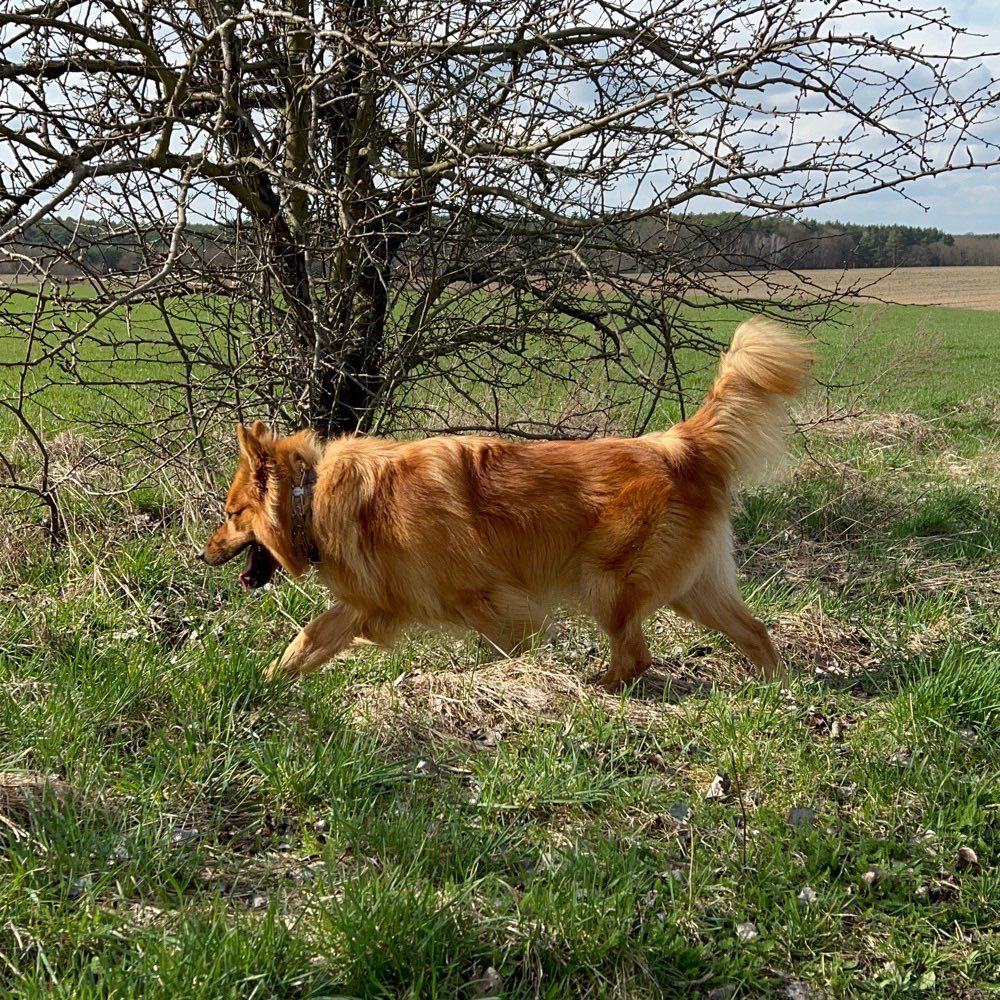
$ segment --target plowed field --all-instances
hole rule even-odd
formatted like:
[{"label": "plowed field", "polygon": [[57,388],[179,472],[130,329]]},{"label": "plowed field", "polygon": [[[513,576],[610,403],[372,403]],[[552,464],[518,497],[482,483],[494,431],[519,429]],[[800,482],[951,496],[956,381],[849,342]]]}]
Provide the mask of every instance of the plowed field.
[{"label": "plowed field", "polygon": [[763,272],[731,272],[716,276],[716,287],[720,293],[772,298],[777,294],[799,291],[806,295],[840,291],[845,298],[866,301],[881,301],[895,304],[932,305],[1000,312],[1000,267],[970,267],[930,267],[891,269],[815,270],[798,272],[776,272],[765,278]]}]

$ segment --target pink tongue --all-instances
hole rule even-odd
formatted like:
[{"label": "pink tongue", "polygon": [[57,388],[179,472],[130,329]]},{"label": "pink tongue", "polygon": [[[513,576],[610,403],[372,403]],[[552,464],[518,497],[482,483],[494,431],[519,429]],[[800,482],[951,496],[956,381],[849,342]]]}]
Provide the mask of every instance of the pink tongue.
[{"label": "pink tongue", "polygon": [[252,576],[254,572],[254,562],[255,554],[258,548],[256,544],[251,544],[248,550],[245,567],[239,578],[241,584],[246,590],[250,590]]}]

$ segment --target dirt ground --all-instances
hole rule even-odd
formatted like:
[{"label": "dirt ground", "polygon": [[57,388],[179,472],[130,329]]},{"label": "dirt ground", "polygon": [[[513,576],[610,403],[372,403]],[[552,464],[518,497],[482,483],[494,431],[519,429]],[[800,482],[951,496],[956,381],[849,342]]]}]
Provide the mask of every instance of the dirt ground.
[{"label": "dirt ground", "polygon": [[715,276],[715,286],[721,294],[772,298],[783,293],[825,294],[838,290],[844,298],[862,301],[878,301],[896,304],[929,305],[1000,312],[1000,267],[963,267],[926,267],[890,269],[813,270],[797,272],[775,272],[766,278],[759,272],[731,272]]}]

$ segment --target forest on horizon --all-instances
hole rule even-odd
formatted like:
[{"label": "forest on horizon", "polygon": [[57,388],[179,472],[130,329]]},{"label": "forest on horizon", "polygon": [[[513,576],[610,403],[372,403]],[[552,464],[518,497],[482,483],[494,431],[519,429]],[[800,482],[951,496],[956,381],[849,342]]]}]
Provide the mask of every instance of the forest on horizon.
[{"label": "forest on horizon", "polygon": [[[778,268],[791,270],[1000,265],[1000,234],[950,234],[937,228],[801,220],[786,216],[752,218],[736,213],[703,213],[668,219],[653,217],[630,221],[617,228],[614,253],[619,271],[631,271],[652,245],[669,246],[676,256],[704,273]],[[36,272],[40,265],[50,274],[81,277],[91,274],[139,274],[163,261],[171,235],[170,227],[140,231],[133,226],[107,219],[51,218],[27,227],[16,242],[0,248],[0,275]],[[216,264],[238,257],[240,222],[232,225],[190,224],[185,227],[188,247]],[[485,257],[498,252],[495,227],[482,232],[482,252]],[[593,259],[603,254],[600,245],[613,241],[599,240],[581,252]],[[637,250],[634,262],[622,248],[631,245]]]}]

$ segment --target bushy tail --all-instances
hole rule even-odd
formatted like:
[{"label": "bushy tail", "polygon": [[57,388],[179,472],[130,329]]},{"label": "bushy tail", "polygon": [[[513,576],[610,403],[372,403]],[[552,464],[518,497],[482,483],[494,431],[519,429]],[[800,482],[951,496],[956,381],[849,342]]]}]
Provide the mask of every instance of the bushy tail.
[{"label": "bushy tail", "polygon": [[717,378],[704,404],[691,418],[674,428],[672,432],[702,453],[719,467],[729,481],[754,477],[778,460],[783,452],[786,421],[784,402],[802,392],[808,380],[814,353],[808,343],[787,333],[779,324],[759,316],[744,322],[737,329],[729,349],[722,357]]}]

